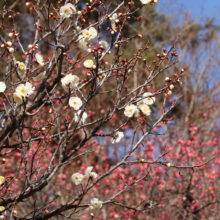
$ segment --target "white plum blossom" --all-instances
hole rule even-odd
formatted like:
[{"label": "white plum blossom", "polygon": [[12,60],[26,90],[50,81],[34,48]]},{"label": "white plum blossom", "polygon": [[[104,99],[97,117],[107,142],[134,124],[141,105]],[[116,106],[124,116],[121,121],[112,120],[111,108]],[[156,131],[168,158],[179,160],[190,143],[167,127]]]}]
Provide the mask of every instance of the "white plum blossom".
[{"label": "white plum blossom", "polygon": [[19,72],[22,74],[26,71],[26,67],[24,63],[22,62],[17,61],[16,63],[18,67]]},{"label": "white plum blossom", "polygon": [[86,29],[82,31],[82,35],[84,39],[85,38],[86,41],[89,41],[93,39],[97,36],[97,31],[94,27],[90,27],[88,30]]},{"label": "white plum blossom", "polygon": [[80,98],[76,97],[71,97],[69,100],[69,105],[76,110],[80,110],[78,109],[82,106],[82,102]]},{"label": "white plum blossom", "polygon": [[28,82],[25,84],[21,84],[16,88],[15,92],[18,96],[25,97],[32,95],[34,92],[35,87],[32,87],[32,84]]},{"label": "white plum blossom", "polygon": [[90,175],[90,182],[93,183],[94,183],[97,177],[97,174],[95,172],[91,172]]},{"label": "white plum blossom", "polygon": [[27,92],[27,96],[31,96],[34,92],[35,87],[33,87],[31,83],[27,82],[26,81],[25,87]]},{"label": "white plum blossom", "polygon": [[148,4],[152,2],[152,0],[139,0],[143,3],[141,4]]},{"label": "white plum blossom", "polygon": [[132,104],[131,104],[127,106],[126,105],[124,113],[125,115],[126,116],[130,118],[133,117],[138,117],[139,115],[139,109],[137,108],[138,107]]},{"label": "white plum blossom", "polygon": [[106,41],[102,40],[100,42],[99,40],[99,44],[100,46],[101,44],[106,51],[109,47],[109,45]]},{"label": "white plum blossom", "polygon": [[89,59],[87,60],[85,60],[83,64],[86,68],[92,68],[93,64],[93,60]]},{"label": "white plum blossom", "polygon": [[27,96],[27,92],[24,84],[19,84],[21,85],[17,86],[16,91],[17,94],[21,96],[26,97]]},{"label": "white plum blossom", "polygon": [[112,144],[119,143],[122,138],[124,137],[124,133],[119,131],[117,131],[115,135],[112,139]]},{"label": "white plum blossom", "polygon": [[112,16],[112,20],[115,21],[119,18],[118,17],[117,13],[114,13]]},{"label": "white plum blossom", "polygon": [[138,107],[144,104],[145,104],[145,103],[144,99],[139,99],[141,100],[137,102],[137,105]]},{"label": "white plum blossom", "polygon": [[143,97],[148,97],[146,98],[144,99],[144,103],[148,105],[152,105],[155,101],[156,100],[155,97],[149,97],[150,96],[154,95],[153,94],[149,92],[146,93],[145,94],[144,92]]},{"label": "white plum blossom", "polygon": [[69,91],[69,88],[73,89],[77,87],[79,83],[79,79],[76,75],[68,74],[62,78],[61,81],[63,87],[65,91]]},{"label": "white plum blossom", "polygon": [[84,178],[84,176],[82,174],[78,173],[74,173],[71,177],[72,182],[76,185],[77,185],[81,184]]},{"label": "white plum blossom", "polygon": [[93,166],[88,166],[90,167],[87,167],[85,173],[85,175],[88,179],[90,176],[90,174],[93,168]]},{"label": "white plum blossom", "polygon": [[102,201],[98,200],[98,198],[93,198],[91,201],[91,203],[90,210],[94,210],[95,211],[101,208],[102,206]]},{"label": "white plum blossom", "polygon": [[23,102],[22,97],[23,96],[21,96],[15,92],[14,94],[13,92],[13,96],[14,100],[17,104],[21,104]]},{"label": "white plum blossom", "polygon": [[42,55],[38,53],[36,53],[35,56],[36,60],[38,64],[38,67],[42,67],[45,63]]},{"label": "white plum blossom", "polygon": [[81,40],[80,38],[79,43],[79,48],[83,50],[87,51],[88,47],[87,44],[87,40],[86,42],[85,37],[84,39],[82,35],[80,35]]},{"label": "white plum blossom", "polygon": [[75,6],[70,3],[67,4],[61,7],[59,13],[60,11],[60,16],[64,18],[69,18],[72,14],[76,14],[76,10]]},{"label": "white plum blossom", "polygon": [[6,87],[6,84],[4,82],[0,82],[0,91],[1,93],[5,91]]},{"label": "white plum blossom", "polygon": [[89,168],[88,166],[85,172],[85,176],[89,179],[91,179],[89,180],[93,183],[97,177],[97,174],[95,172],[91,172],[93,168],[93,166],[89,166]]},{"label": "white plum blossom", "polygon": [[0,185],[2,185],[5,181],[5,177],[1,176],[0,177]]},{"label": "white plum blossom", "polygon": [[46,71],[45,71],[41,73],[40,74],[33,78],[33,80],[37,82],[42,81],[45,77],[46,79]]},{"label": "white plum blossom", "polygon": [[142,105],[139,106],[139,107],[141,111],[145,116],[149,116],[151,113],[150,107],[148,105],[144,104]]},{"label": "white plum blossom", "polygon": [[114,13],[111,18],[111,22],[112,30],[113,28],[114,32],[117,32],[116,27],[116,22],[118,21],[118,17],[117,13]]},{"label": "white plum blossom", "polygon": [[[79,121],[79,117],[81,113],[81,110],[80,110],[74,114],[74,119],[77,124]],[[83,112],[80,122],[83,123],[84,123],[87,118],[87,113],[85,112]]]}]

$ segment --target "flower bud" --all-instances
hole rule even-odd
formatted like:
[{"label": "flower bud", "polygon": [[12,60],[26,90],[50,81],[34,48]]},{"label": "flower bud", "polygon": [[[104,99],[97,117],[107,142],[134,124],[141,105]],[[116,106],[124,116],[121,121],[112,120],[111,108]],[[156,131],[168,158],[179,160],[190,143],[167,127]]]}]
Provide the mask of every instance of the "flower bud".
[{"label": "flower bud", "polygon": [[10,41],[9,41],[5,44],[9,47],[13,46],[12,45],[12,42]]},{"label": "flower bud", "polygon": [[111,31],[112,36],[115,32],[113,31]]},{"label": "flower bud", "polygon": [[3,44],[1,44],[1,48],[5,48],[5,45]]},{"label": "flower bud", "polygon": [[172,91],[170,89],[167,94],[170,95],[172,94]]},{"label": "flower bud", "polygon": [[169,82],[170,80],[169,76],[168,78],[167,76],[165,79],[166,82]]},{"label": "flower bud", "polygon": [[172,90],[174,89],[174,85],[171,84],[169,87],[171,91]]},{"label": "flower bud", "polygon": [[15,35],[13,33],[9,33],[8,35],[9,37],[13,37]]},{"label": "flower bud", "polygon": [[30,6],[30,2],[26,2],[26,5],[27,7]]},{"label": "flower bud", "polygon": [[32,49],[33,47],[33,45],[29,44],[28,47],[28,49]]},{"label": "flower bud", "polygon": [[93,64],[92,69],[96,69],[96,65],[94,65]]},{"label": "flower bud", "polygon": [[142,38],[142,34],[138,34],[137,36],[138,38]]},{"label": "flower bud", "polygon": [[80,11],[78,11],[77,14],[80,15],[83,13]]},{"label": "flower bud", "polygon": [[9,48],[9,53],[12,53],[10,54],[14,53],[14,48],[10,47],[12,48]]}]

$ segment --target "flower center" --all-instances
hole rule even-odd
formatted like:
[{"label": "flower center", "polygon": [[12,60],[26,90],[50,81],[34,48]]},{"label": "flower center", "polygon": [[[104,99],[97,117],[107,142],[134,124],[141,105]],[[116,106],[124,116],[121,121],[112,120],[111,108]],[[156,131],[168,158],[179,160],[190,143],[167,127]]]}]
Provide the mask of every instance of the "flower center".
[{"label": "flower center", "polygon": [[85,33],[85,37],[89,37],[90,35],[90,34],[87,30]]},{"label": "flower center", "polygon": [[144,111],[148,111],[148,108],[146,107],[143,108]]},{"label": "flower center", "polygon": [[21,89],[21,93],[24,94],[25,93],[25,89],[23,89],[25,88]]}]

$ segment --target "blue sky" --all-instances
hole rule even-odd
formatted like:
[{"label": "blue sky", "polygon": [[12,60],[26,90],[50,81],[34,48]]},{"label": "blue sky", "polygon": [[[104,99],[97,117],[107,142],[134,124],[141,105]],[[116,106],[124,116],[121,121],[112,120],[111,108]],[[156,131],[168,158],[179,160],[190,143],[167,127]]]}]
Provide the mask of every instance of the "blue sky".
[{"label": "blue sky", "polygon": [[163,12],[168,15],[175,14],[179,14],[177,15],[183,14],[183,17],[185,12],[189,13],[193,19],[194,20],[198,22],[205,22],[207,18],[215,17],[214,24],[220,24],[220,0],[158,0],[158,2],[157,9]]}]

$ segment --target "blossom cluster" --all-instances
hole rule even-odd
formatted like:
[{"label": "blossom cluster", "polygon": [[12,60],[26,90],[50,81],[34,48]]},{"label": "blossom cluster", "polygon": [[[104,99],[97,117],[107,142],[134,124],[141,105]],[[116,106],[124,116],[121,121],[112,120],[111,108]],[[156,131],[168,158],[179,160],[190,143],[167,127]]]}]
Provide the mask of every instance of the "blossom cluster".
[{"label": "blossom cluster", "polygon": [[154,94],[148,92],[143,94],[143,98],[140,98],[138,102],[137,101],[137,106],[133,104],[131,104],[125,107],[125,109],[124,114],[129,118],[135,117],[139,117],[140,115],[140,111],[144,116],[148,116],[152,113],[151,112],[149,105],[152,105],[155,101],[156,100],[155,97],[151,96]]},{"label": "blossom cluster", "polygon": [[78,185],[82,183],[85,177],[87,177],[90,182],[93,183],[94,183],[96,178],[97,178],[97,174],[94,172],[92,172],[93,167],[91,166],[89,166],[85,171],[85,175],[83,175],[79,173],[74,173],[71,177],[72,182],[76,185]]}]

